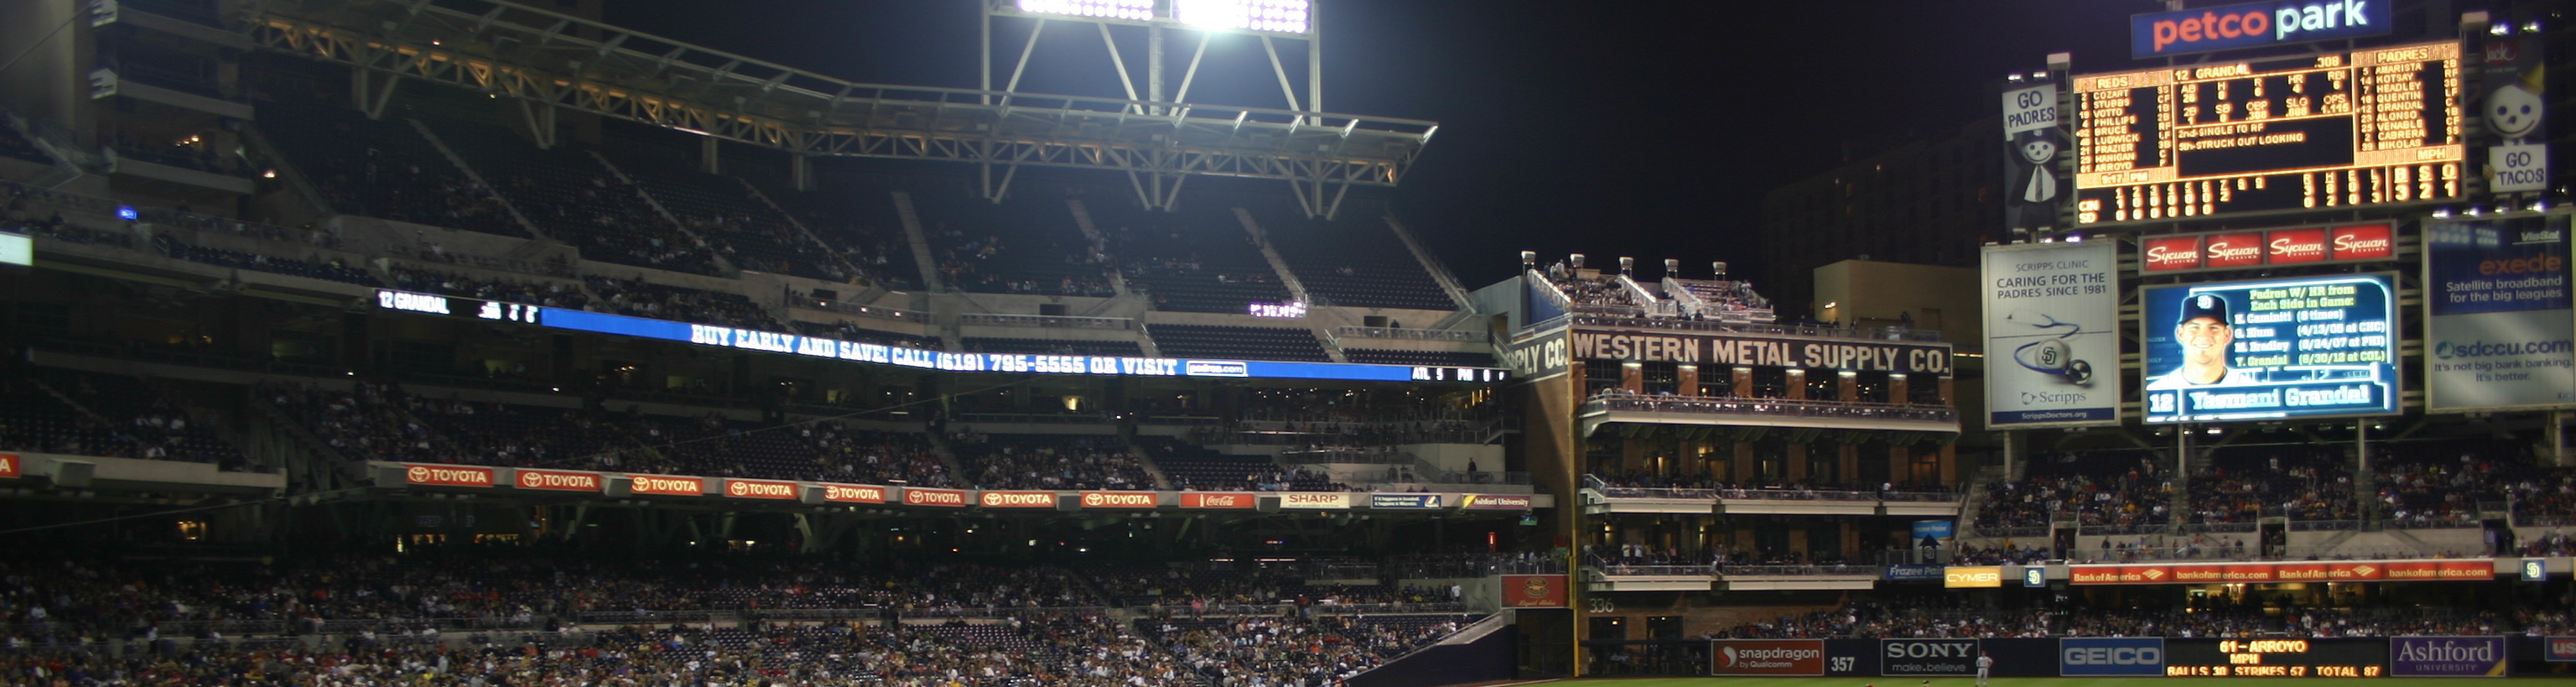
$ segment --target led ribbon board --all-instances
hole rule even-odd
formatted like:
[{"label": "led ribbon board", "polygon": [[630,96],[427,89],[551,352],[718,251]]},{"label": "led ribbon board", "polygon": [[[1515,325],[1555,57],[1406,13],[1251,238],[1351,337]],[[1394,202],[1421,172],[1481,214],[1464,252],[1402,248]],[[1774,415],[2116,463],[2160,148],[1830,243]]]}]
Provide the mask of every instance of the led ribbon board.
[{"label": "led ribbon board", "polygon": [[550,328],[639,337],[721,347],[955,372],[971,372],[1180,377],[1212,377],[1379,381],[1501,382],[1510,376],[1506,370],[1490,368],[1275,361],[1213,360],[1084,355],[1043,355],[988,353],[953,353],[721,326],[692,324],[637,317],[379,289],[376,300],[380,309],[443,316],[534,324]]},{"label": "led ribbon board", "polygon": [[2076,77],[2071,87],[2076,101],[2076,216],[2078,225],[2166,220],[2238,213],[2440,201],[2460,197],[2463,159],[2460,46],[2456,43],[2430,43],[2339,53]]},{"label": "led ribbon board", "polygon": [[2163,287],[2146,290],[2142,315],[2146,422],[2199,422],[2297,417],[2387,414],[2397,412],[2399,390],[2396,371],[2398,340],[2393,279],[2387,273]]}]

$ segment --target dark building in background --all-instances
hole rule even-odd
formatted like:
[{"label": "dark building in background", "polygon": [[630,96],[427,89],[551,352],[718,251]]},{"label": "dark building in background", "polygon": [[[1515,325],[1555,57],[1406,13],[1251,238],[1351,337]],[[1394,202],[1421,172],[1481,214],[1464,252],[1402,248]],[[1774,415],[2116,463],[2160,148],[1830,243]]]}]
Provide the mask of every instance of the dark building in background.
[{"label": "dark building in background", "polygon": [[1863,257],[1879,261],[1974,268],[1980,245],[2003,234],[2002,200],[1997,191],[2003,163],[2000,118],[1989,116],[1942,135],[1903,142],[1773,190],[1765,198],[1762,210],[1763,266],[1758,288],[1772,297],[1783,320],[1815,316],[1813,269],[1839,261]]}]

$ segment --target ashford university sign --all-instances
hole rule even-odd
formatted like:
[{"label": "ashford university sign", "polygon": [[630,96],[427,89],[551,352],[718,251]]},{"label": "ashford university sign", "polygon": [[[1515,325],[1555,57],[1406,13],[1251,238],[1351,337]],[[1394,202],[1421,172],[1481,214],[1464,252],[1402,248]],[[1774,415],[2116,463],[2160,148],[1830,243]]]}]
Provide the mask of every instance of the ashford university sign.
[{"label": "ashford university sign", "polygon": [[1670,362],[1688,364],[1723,364],[1907,373],[1951,374],[1951,349],[1947,344],[1909,343],[1762,337],[1719,334],[1652,334],[1588,331],[1570,332],[1573,359],[1633,362]]},{"label": "ashford university sign", "polygon": [[2421,560],[2284,563],[2178,564],[2160,565],[2075,565],[2068,567],[2071,585],[2110,585],[2374,581],[2485,581],[2495,579],[2492,561],[2480,560]]},{"label": "ashford university sign", "polygon": [[2446,636],[2442,637],[2394,637],[2389,640],[2390,675],[2397,677],[2503,677],[2507,675],[2509,662],[2505,638],[2496,636]]},{"label": "ashford university sign", "polygon": [[1714,653],[1711,674],[1717,676],[1823,676],[1825,668],[1823,640],[1723,640],[1712,640]]},{"label": "ashford university sign", "polygon": [[2320,227],[2287,228],[2264,231],[2238,231],[2166,236],[2140,237],[2141,272],[2152,274],[2178,272],[2237,269],[2330,262],[2355,262],[2393,260],[2396,256],[2393,226],[2384,223]]}]

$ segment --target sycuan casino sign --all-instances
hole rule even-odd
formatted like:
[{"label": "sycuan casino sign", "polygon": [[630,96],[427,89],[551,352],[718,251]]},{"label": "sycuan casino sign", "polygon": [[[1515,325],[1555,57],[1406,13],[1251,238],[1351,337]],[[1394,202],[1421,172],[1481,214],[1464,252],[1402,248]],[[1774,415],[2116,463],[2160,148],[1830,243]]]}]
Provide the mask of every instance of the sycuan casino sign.
[{"label": "sycuan casino sign", "polygon": [[2293,0],[2274,2],[2261,2],[2133,15],[2131,25],[2133,58],[2148,58],[2202,52],[2389,34],[2392,30],[2391,0]]},{"label": "sycuan casino sign", "polygon": [[2328,227],[2310,227],[2165,236],[2140,237],[2140,271],[2154,273],[2234,269],[2322,262],[2351,262],[2391,260],[2396,257],[2394,230],[2389,224],[2365,224]]}]

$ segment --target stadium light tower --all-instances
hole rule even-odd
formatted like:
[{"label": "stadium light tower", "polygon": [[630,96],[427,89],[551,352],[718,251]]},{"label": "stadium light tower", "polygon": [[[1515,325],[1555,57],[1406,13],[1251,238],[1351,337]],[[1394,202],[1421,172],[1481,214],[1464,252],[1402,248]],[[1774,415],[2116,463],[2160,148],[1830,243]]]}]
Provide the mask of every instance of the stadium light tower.
[{"label": "stadium light tower", "polygon": [[[1221,39],[1258,38],[1281,90],[1286,110],[1310,113],[1297,119],[1310,125],[1323,123],[1321,49],[1313,0],[975,0],[984,6],[981,40],[981,90],[1017,93],[1040,39],[1053,22],[1087,23],[1096,26],[1126,99],[1139,102],[1135,114],[1160,116],[1184,110],[1210,44]],[[1146,206],[1170,210],[1185,174],[1129,174]],[[1026,39],[1005,70],[994,62],[996,20],[1028,20]],[[1129,64],[1111,25],[1143,26],[1144,54],[1142,79]],[[1192,45],[1192,53],[1175,89],[1168,90],[1166,44],[1177,36]],[[1308,213],[1330,216],[1339,204],[1339,193],[1328,204],[1323,185],[1292,184]],[[1302,97],[1276,43],[1284,39],[1305,43],[1304,93]],[[999,184],[993,183],[991,163],[982,168],[988,195],[997,201],[1015,169],[1006,166]]]}]

